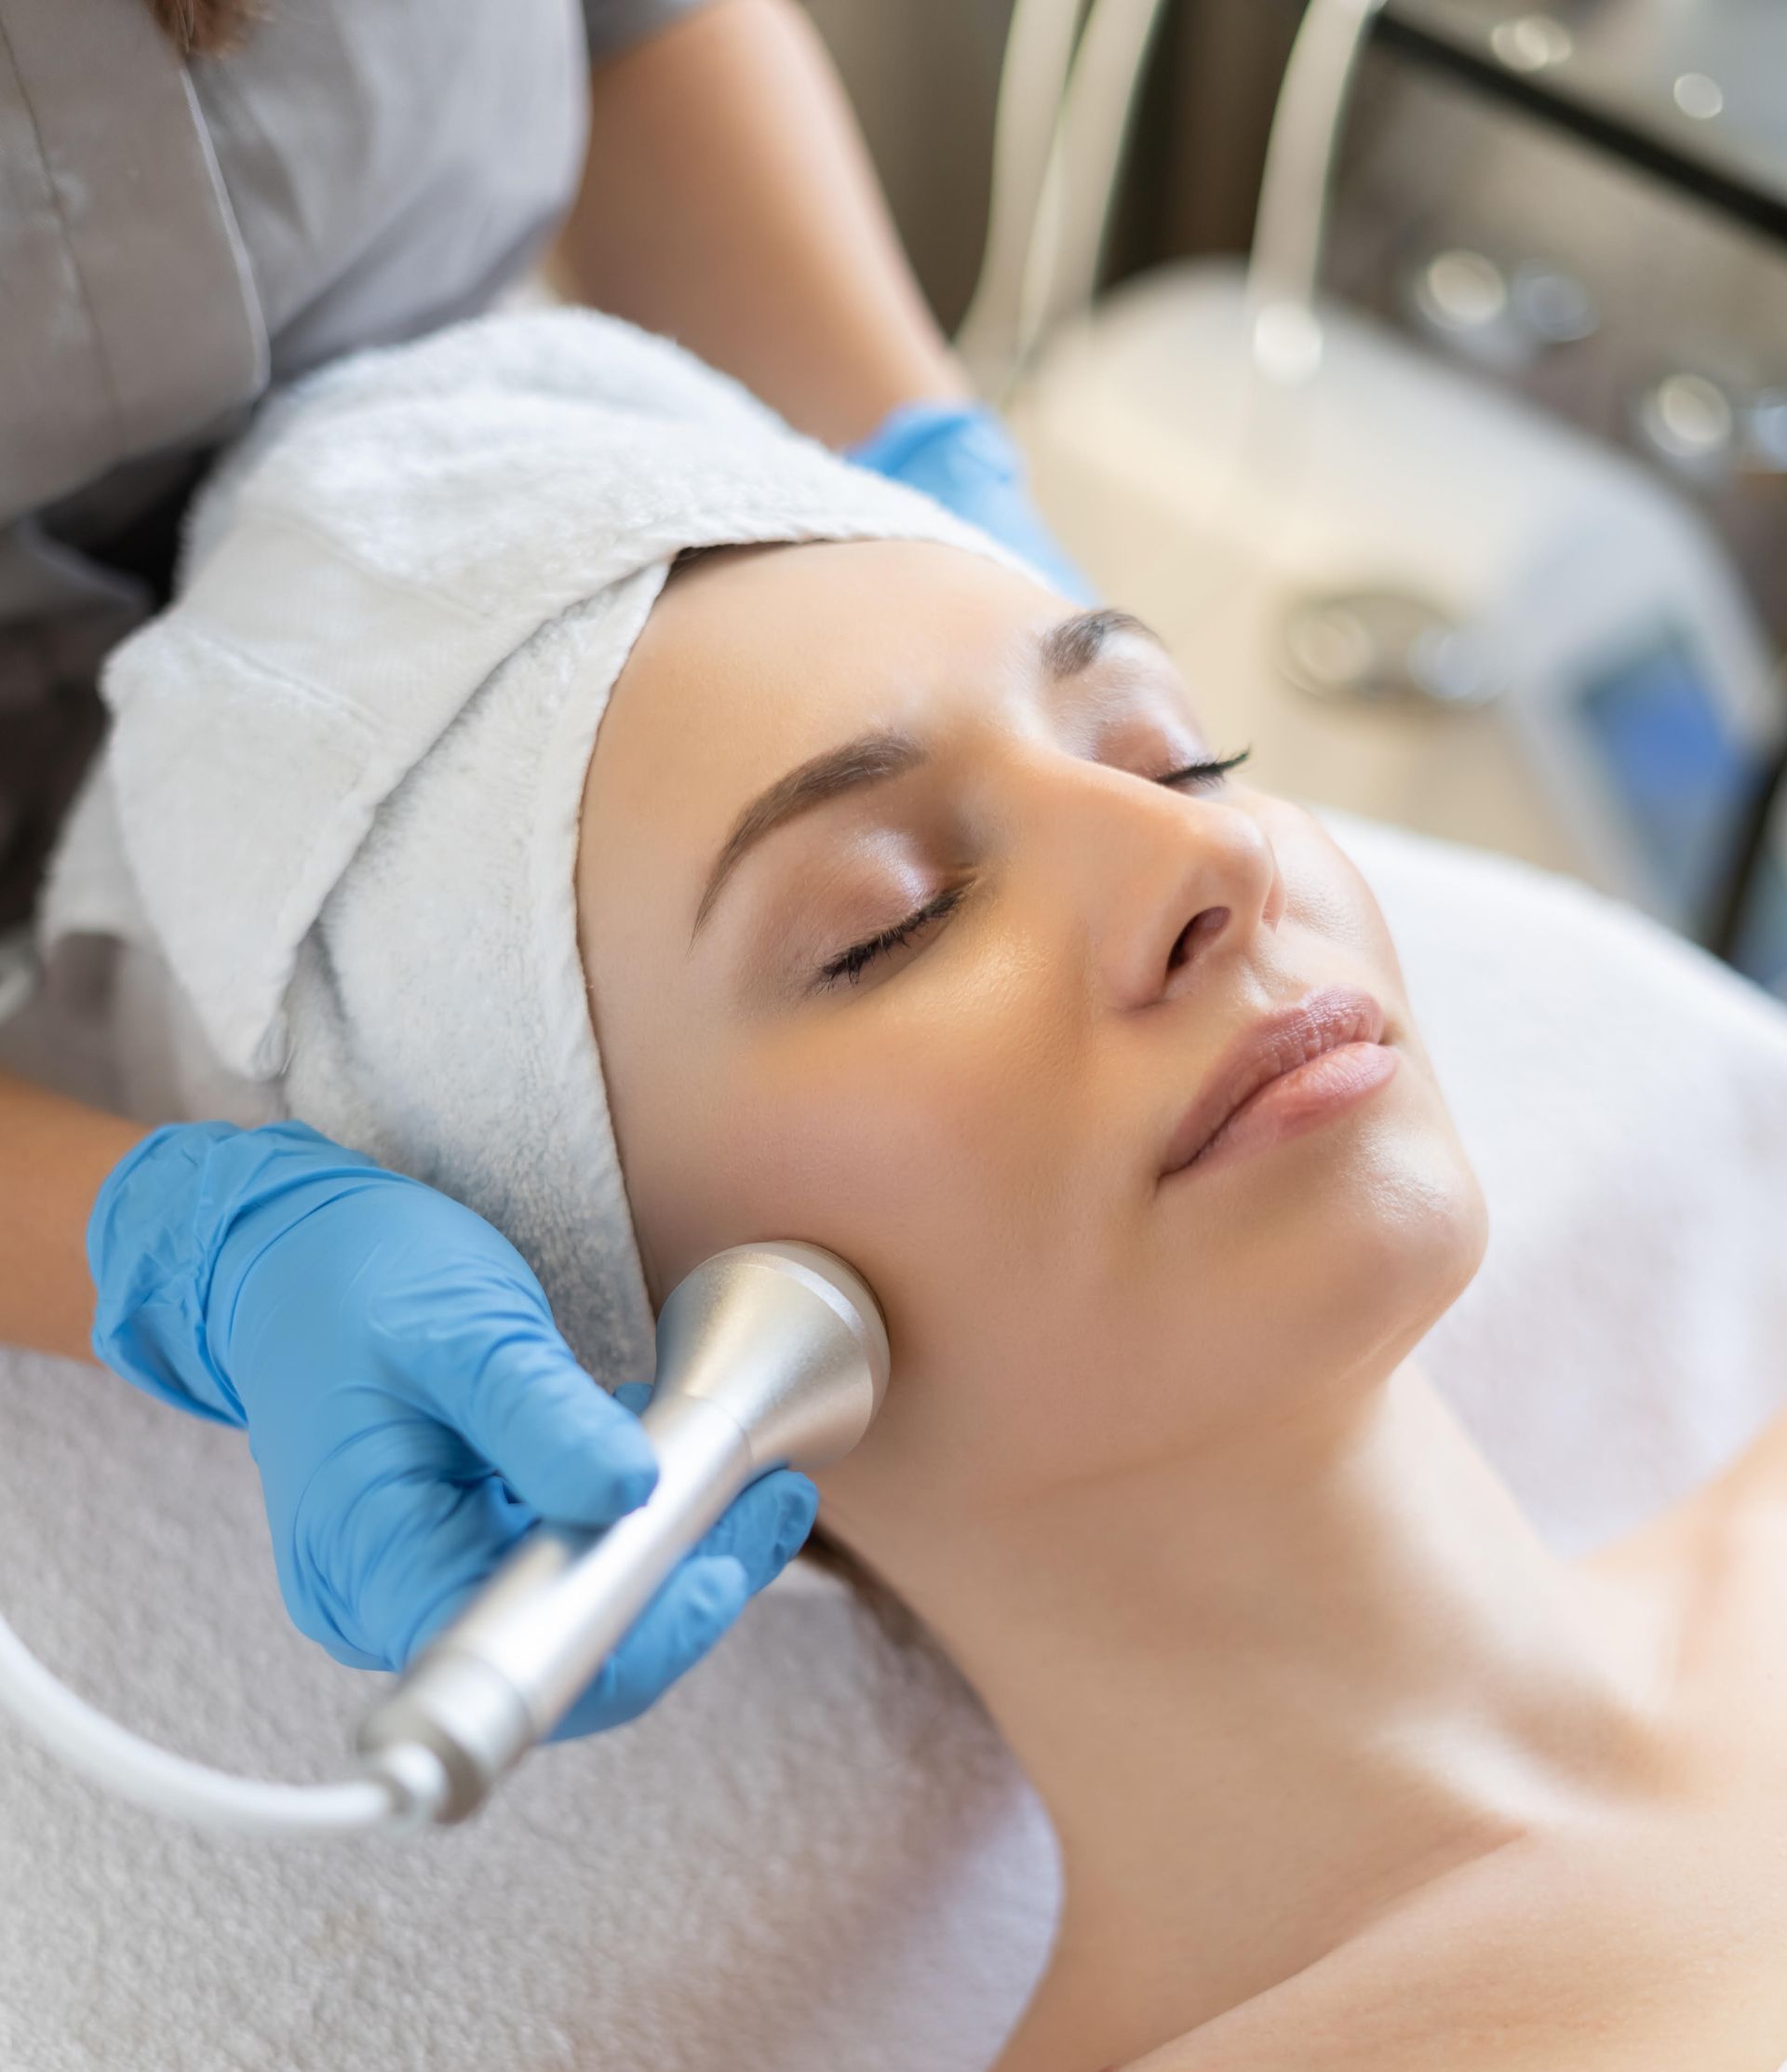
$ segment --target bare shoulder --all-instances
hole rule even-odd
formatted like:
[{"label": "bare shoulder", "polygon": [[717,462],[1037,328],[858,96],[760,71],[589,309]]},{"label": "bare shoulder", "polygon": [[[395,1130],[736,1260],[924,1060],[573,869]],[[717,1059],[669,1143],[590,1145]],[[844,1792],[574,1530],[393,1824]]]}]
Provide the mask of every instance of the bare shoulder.
[{"label": "bare shoulder", "polygon": [[1787,1983],[1780,1955],[1787,1927],[1787,1889],[1767,1895],[1748,1872],[1731,1878],[1725,1847],[1695,1848],[1686,1828],[1671,1842],[1663,1834],[1605,1848],[1499,1852],[1444,1892],[1419,1902],[1265,1996],[1121,2068],[1121,2072],[1770,2072],[1787,2059]]},{"label": "bare shoulder", "polygon": [[1672,1776],[1642,1805],[1606,1809],[1563,1834],[1526,1837],[1424,1889],[1350,1942],[1280,1986],[1121,2069],[1127,2072],[1787,2072],[1787,1430],[1775,1430],[1733,1470],[1619,1547],[1582,1566],[1605,1585],[1609,1617],[1635,1616],[1658,1635],[1659,1701],[1670,1708]]},{"label": "bare shoulder", "polygon": [[1581,1565],[1605,1586],[1606,1613],[1656,1638],[1659,1702],[1668,1703],[1679,1769],[1652,1804],[1611,1810],[1573,1831],[1515,1843],[1418,1892],[1345,1945],[1270,1992],[1120,2068],[1122,2072],[1773,2072],[1787,2066],[1787,1418],[1774,1422],[1731,1468],[1627,1541]]},{"label": "bare shoulder", "polygon": [[1775,1419],[1728,1468],[1630,1538],[1582,1564],[1584,1569],[1654,1603],[1673,1602],[1673,1702],[1679,1703],[1686,1729],[1727,1765],[1735,1788],[1755,1797],[1764,1788],[1787,1793],[1787,1677],[1780,1670],[1787,1639],[1787,1417]]}]

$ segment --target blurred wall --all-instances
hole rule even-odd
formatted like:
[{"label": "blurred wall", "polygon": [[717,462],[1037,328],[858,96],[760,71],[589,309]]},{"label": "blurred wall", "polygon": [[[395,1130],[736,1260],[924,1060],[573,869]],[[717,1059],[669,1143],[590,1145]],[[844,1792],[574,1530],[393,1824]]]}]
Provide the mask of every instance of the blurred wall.
[{"label": "blurred wall", "polygon": [[1108,255],[1107,278],[1114,278],[1172,256],[1211,251],[1243,252],[1250,247],[1270,124],[1278,88],[1303,9],[1302,0],[1178,0],[1163,21],[1132,146],[1125,187]]}]

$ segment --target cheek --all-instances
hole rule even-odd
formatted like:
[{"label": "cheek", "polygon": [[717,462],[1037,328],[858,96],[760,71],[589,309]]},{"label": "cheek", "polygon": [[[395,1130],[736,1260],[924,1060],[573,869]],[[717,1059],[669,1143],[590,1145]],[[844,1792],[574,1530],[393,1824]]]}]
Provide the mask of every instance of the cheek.
[{"label": "cheek", "polygon": [[[677,1111],[679,1156],[657,1188],[675,1235],[669,1281],[723,1244],[797,1236],[838,1251],[875,1287],[889,1325],[894,1381],[870,1438],[822,1479],[834,1516],[876,1487],[897,1491],[902,1507],[977,1504],[1060,1473],[1086,1405],[1084,1377],[1109,1363],[1112,1285],[1123,1271],[1109,1145],[1098,1160],[1083,1065],[1066,1016],[1001,1014],[996,991],[956,1002],[933,987],[905,1013],[890,996],[824,1019],[800,1035],[737,1053],[724,1083]],[[1070,1123],[1088,1136],[1078,1145],[1065,1135]]]}]

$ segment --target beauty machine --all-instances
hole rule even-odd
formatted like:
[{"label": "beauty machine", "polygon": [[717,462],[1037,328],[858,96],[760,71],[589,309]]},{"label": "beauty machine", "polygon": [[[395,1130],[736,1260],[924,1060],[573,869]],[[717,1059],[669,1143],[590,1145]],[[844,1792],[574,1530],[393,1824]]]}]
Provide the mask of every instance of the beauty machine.
[{"label": "beauty machine", "polygon": [[[1505,0],[1314,0],[1227,10],[1297,20],[1266,150],[1253,246],[1245,263],[1204,257],[1151,267],[1098,294],[1099,251],[1162,0],[1015,0],[1000,92],[988,256],[957,348],[1021,438],[1038,501],[1067,550],[1195,663],[1196,706],[1212,737],[1252,746],[1254,781],[1275,792],[1520,857],[1638,907],[1787,999],[1787,560],[1780,549],[1787,502],[1787,131],[1780,89],[1787,13],[1777,0],[1557,0],[1535,12]],[[1325,262],[1340,144],[1368,42],[1375,99],[1352,135],[1338,266]]]},{"label": "beauty machine", "polygon": [[882,1404],[890,1366],[886,1324],[869,1286],[835,1254],[801,1241],[737,1245],[710,1257],[675,1286],[657,1321],[654,1390],[640,1419],[659,1458],[660,1478],[646,1501],[599,1532],[542,1521],[518,1543],[470,1606],[425,1647],[358,1729],[359,1777],[334,1785],[284,1785],[234,1777],[156,1748],[95,1711],[53,1678],[0,1620],[0,1699],[58,1756],[122,1796],[203,1825],[278,1835],[406,1830],[464,1820],[526,1751],[551,1732],[649,1605],[663,1581],[746,1487],[779,1466],[809,1470],[838,1460],[859,1444]]}]

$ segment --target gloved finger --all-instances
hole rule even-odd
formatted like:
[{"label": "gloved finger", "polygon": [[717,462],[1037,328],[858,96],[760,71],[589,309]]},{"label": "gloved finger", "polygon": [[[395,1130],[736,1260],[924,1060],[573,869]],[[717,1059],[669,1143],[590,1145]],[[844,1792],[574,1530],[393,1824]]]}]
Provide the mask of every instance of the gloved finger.
[{"label": "gloved finger", "polygon": [[652,1393],[653,1384],[645,1382],[627,1382],[617,1385],[611,1393],[632,1415],[638,1416],[642,1413]]},{"label": "gloved finger", "polygon": [[777,1576],[808,1537],[818,1507],[818,1491],[810,1478],[797,1470],[784,1468],[765,1474],[742,1492],[692,1551],[702,1557],[731,1554],[743,1567],[750,1594],[755,1594]]},{"label": "gloved finger", "polygon": [[434,1390],[440,1412],[539,1515],[595,1527],[605,1526],[643,1501],[657,1483],[656,1454],[637,1416],[613,1400],[575,1361],[568,1347],[531,1312],[518,1321],[484,1304],[477,1326],[443,1341]]},{"label": "gloved finger", "polygon": [[408,1457],[399,1433],[385,1431],[345,1447],[307,1489],[279,1561],[281,1583],[296,1623],[337,1658],[358,1666],[398,1669],[464,1608],[537,1520],[536,1514],[510,1493],[500,1476],[450,1477]]},{"label": "gloved finger", "polygon": [[574,1739],[625,1723],[641,1714],[705,1655],[733,1623],[748,1598],[744,1567],[731,1555],[707,1556],[690,1554],[672,1572],[626,1637],[548,1737],[550,1743]]}]

